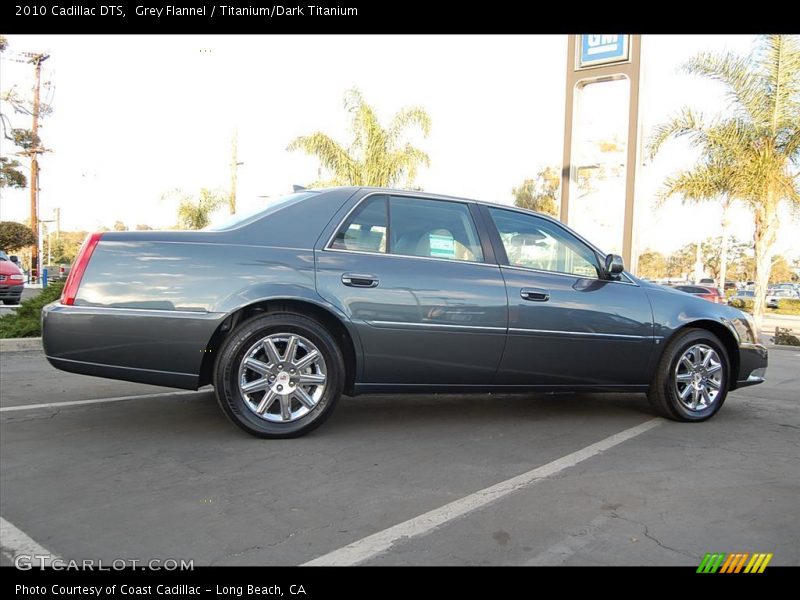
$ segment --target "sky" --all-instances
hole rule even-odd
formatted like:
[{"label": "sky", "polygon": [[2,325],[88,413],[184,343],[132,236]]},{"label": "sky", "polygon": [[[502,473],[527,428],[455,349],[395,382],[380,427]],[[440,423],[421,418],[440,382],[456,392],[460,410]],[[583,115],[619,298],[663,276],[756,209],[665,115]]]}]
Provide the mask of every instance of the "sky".
[{"label": "sky", "polygon": [[[51,152],[41,158],[41,219],[51,218],[55,207],[61,208],[62,229],[92,230],[121,220],[131,228],[142,222],[154,227],[171,227],[176,221],[176,201],[161,198],[175,188],[194,194],[202,187],[226,190],[230,182],[231,137],[238,130],[238,205],[245,211],[317,178],[317,160],[285,148],[297,136],[321,130],[346,143],[349,125],[343,107],[344,91],[357,86],[385,122],[403,106],[421,105],[433,120],[430,137],[414,141],[430,155],[431,166],[422,169],[415,183],[427,191],[512,204],[511,189],[547,165],[560,166],[563,144],[567,36],[8,36],[9,52],[46,51],[52,56],[45,64],[44,78],[54,85],[43,94],[52,101],[53,113],[42,121],[40,135]],[[727,106],[718,85],[679,72],[678,66],[697,52],[729,50],[744,54],[752,48],[753,36],[645,36],[643,40],[643,84],[640,117],[645,138],[652,127],[687,103],[713,115]],[[656,159],[641,169],[637,193],[636,226],[637,248],[668,252],[704,236],[719,235],[721,210],[716,204],[686,207],[676,198],[657,211],[651,202],[665,176],[694,162],[695,154],[682,142],[671,142]],[[32,66],[7,60],[8,51],[0,64],[0,89],[28,92],[33,84]],[[25,220],[29,215],[29,191],[3,189],[0,198],[0,220]],[[777,249],[792,256],[800,255],[800,223],[784,218]],[[591,128],[611,132],[617,127],[613,102],[596,105]],[[746,240],[752,237],[752,220],[742,208],[733,210],[731,232]],[[592,223],[581,223],[578,232],[593,240]],[[29,118],[14,116],[14,126],[29,127]]]}]

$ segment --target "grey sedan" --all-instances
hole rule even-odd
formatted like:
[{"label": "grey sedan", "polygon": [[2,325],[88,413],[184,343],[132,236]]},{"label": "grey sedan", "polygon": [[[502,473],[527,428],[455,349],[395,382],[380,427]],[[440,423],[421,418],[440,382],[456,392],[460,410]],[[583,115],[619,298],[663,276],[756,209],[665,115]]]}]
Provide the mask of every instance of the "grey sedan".
[{"label": "grey sedan", "polygon": [[272,439],[308,433],[329,417],[341,395],[381,392],[456,392],[617,391],[646,393],[657,413],[679,421],[703,421],[717,413],[729,391],[763,381],[768,351],[757,343],[754,325],[746,313],[642,281],[626,271],[619,256],[607,255],[555,219],[513,207],[418,192],[348,187],[295,193],[208,231],[141,231],[93,233],[85,242],[65,285],[63,297],[43,310],[43,343],[48,360],[57,368],[76,373],[192,389],[212,383],[223,412],[246,432]]}]

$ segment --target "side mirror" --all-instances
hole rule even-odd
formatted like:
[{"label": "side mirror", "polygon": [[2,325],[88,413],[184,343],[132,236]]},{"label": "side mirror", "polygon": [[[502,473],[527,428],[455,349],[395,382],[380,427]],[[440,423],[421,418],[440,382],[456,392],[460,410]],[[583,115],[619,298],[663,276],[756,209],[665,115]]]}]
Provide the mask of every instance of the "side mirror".
[{"label": "side mirror", "polygon": [[10,255],[9,258],[10,262],[17,264],[19,264],[19,257],[16,255]]},{"label": "side mirror", "polygon": [[624,269],[624,262],[621,256],[614,254],[608,254],[605,259],[604,264],[606,275],[610,278],[616,278]]}]

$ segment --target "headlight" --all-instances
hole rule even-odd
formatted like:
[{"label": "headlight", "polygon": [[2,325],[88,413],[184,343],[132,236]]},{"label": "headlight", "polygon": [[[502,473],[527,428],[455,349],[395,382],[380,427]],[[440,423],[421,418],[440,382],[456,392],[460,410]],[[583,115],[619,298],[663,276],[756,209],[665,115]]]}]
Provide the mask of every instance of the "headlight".
[{"label": "headlight", "polygon": [[8,278],[11,280],[24,281],[24,276],[21,274],[13,274]]}]

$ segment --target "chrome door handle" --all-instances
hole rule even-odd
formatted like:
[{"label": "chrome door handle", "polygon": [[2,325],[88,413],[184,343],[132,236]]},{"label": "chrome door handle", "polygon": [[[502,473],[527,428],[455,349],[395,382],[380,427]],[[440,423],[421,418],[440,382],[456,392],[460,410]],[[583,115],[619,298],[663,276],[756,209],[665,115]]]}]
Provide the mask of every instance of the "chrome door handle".
[{"label": "chrome door handle", "polygon": [[370,274],[348,273],[344,273],[341,277],[342,283],[347,286],[353,287],[372,288],[379,286],[379,280],[377,276]]},{"label": "chrome door handle", "polygon": [[538,288],[521,288],[520,295],[522,299],[530,301],[543,302],[548,301],[551,295],[546,290]]}]

